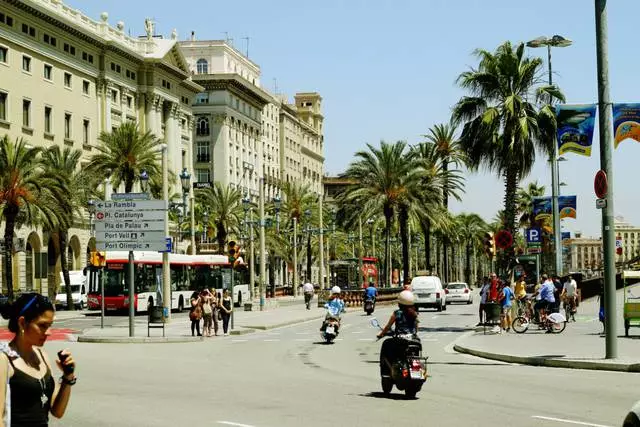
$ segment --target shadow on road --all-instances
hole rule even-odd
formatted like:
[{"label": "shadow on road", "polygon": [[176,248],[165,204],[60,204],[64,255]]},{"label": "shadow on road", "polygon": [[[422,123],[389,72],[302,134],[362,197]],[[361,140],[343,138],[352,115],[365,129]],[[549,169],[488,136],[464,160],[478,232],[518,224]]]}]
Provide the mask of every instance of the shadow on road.
[{"label": "shadow on road", "polygon": [[420,327],[418,328],[419,332],[460,332],[475,331],[475,327]]},{"label": "shadow on road", "polygon": [[370,393],[358,394],[358,396],[365,397],[384,399],[391,400],[406,400],[404,401],[413,400],[418,400],[418,397],[410,398],[406,397],[404,394],[396,393],[385,394],[382,392],[368,392]]}]

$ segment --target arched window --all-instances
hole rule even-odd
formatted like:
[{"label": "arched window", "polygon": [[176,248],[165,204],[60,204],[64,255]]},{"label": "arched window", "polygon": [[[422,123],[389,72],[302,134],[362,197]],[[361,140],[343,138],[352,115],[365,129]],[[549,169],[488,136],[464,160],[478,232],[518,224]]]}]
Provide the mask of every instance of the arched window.
[{"label": "arched window", "polygon": [[197,126],[196,131],[197,135],[202,136],[208,136],[209,134],[209,122],[208,118],[204,117],[199,117],[197,120]]},{"label": "arched window", "polygon": [[206,59],[202,58],[197,60],[197,74],[208,74],[208,62]]}]

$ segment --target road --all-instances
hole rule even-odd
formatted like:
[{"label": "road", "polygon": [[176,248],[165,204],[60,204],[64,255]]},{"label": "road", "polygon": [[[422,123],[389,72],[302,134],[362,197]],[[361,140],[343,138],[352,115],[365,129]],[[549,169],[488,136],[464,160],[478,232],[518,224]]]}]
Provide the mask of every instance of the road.
[{"label": "road", "polygon": [[[415,400],[407,400],[396,391],[387,399],[381,394],[377,363],[380,344],[374,340],[375,331],[369,324],[369,318],[358,312],[345,314],[341,336],[334,345],[319,344],[318,321],[249,335],[211,338],[202,343],[164,344],[96,344],[51,342],[46,345],[51,355],[64,344],[70,347],[78,361],[78,382],[74,389],[69,411],[63,421],[51,424],[70,426],[178,426],[201,425],[272,426],[385,426],[392,425],[485,426],[506,425],[539,427],[546,426],[618,426],[634,401],[640,398],[639,375],[633,374],[541,368],[497,363],[455,353],[452,349],[454,341],[471,331],[477,320],[477,307],[471,306],[452,306],[444,313],[421,312],[421,335],[424,347],[429,356],[431,377]],[[390,307],[373,313],[383,322],[390,313]]]}]

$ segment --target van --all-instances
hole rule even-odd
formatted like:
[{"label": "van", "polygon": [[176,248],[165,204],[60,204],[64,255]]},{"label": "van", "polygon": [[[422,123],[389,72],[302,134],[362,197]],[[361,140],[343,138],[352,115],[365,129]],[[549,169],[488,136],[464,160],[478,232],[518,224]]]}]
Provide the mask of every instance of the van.
[{"label": "van", "polygon": [[[74,305],[76,309],[84,309],[87,304],[87,294],[86,277],[81,269],[77,271],[69,271],[71,288]],[[67,308],[67,302],[66,289],[63,275],[61,271],[60,276],[61,283],[60,292],[56,295],[55,302],[56,308]]]},{"label": "van", "polygon": [[412,278],[411,287],[415,297],[415,306],[418,310],[422,307],[429,308],[434,308],[438,311],[446,310],[446,295],[439,277],[435,276],[420,276]]}]

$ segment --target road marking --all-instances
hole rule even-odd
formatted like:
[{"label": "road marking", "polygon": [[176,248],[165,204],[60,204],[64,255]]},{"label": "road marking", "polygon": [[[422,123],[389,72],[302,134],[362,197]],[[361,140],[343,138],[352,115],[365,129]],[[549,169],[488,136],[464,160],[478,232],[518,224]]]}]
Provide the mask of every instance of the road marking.
[{"label": "road marking", "polygon": [[231,342],[234,343],[246,342],[249,340],[245,339],[232,339]]},{"label": "road marking", "polygon": [[313,333],[311,332],[298,332],[294,334],[298,335],[310,335]]},{"label": "road marking", "polygon": [[435,319],[439,317],[438,315],[435,315],[431,317],[431,319]]},{"label": "road marking", "polygon": [[373,338],[359,338],[358,341],[375,341],[375,339]]},{"label": "road marking", "polygon": [[455,339],[447,345],[444,348],[445,352],[452,354],[458,354],[454,349],[455,344],[459,341],[464,339],[469,336],[475,334],[475,331],[468,331]]},{"label": "road marking", "polygon": [[278,342],[281,340],[279,339],[265,339],[262,341],[267,342]]},{"label": "road marking", "polygon": [[353,331],[350,333],[355,334],[361,334],[365,332],[363,331]]},{"label": "road marking", "polygon": [[254,426],[246,424],[239,423],[227,421],[217,421],[218,424],[222,424],[227,425],[239,427],[254,427]]},{"label": "road marking", "polygon": [[557,418],[542,416],[534,416],[536,415],[530,417],[537,419],[553,421],[566,423],[585,426],[594,427],[610,427],[612,426],[605,425],[586,422]]},{"label": "road marking", "polygon": [[437,342],[438,340],[439,339],[432,338],[430,339],[421,339],[421,341],[428,342]]}]

